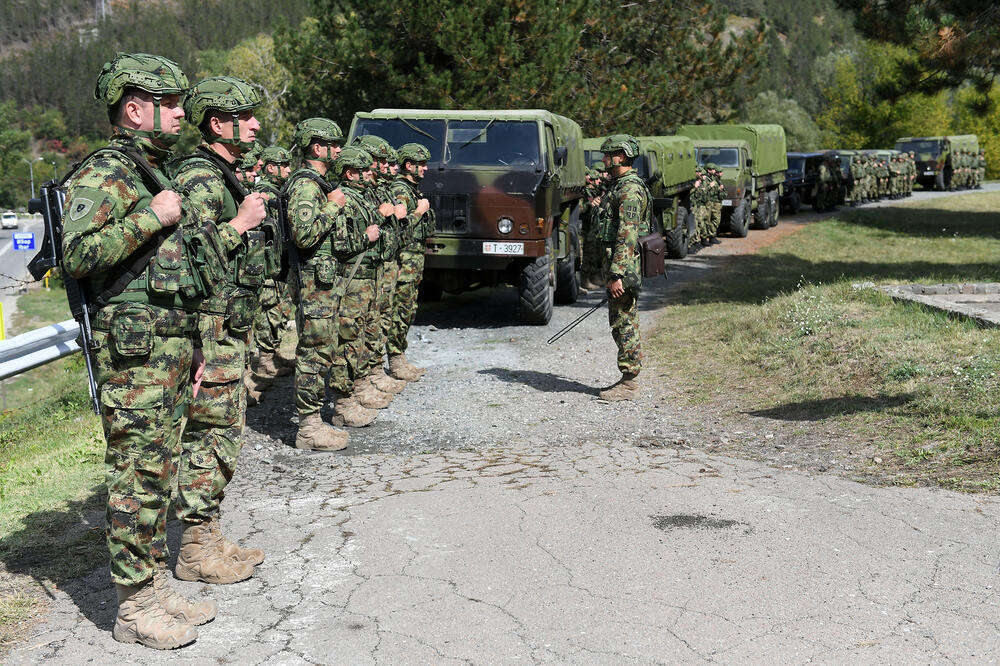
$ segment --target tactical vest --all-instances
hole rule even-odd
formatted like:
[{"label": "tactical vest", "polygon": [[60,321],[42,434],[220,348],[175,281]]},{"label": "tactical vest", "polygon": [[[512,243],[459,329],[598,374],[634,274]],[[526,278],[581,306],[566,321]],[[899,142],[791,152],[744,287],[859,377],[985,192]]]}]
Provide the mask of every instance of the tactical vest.
[{"label": "tactical vest", "polygon": [[[98,305],[128,302],[145,303],[168,309],[196,309],[201,299],[211,292],[193,269],[188,253],[187,240],[193,232],[190,218],[184,215],[179,223],[162,231],[146,242],[160,244],[146,267],[138,267],[140,273],[129,281],[119,293],[109,295],[109,287],[122,277],[121,266],[128,265],[128,258],[116,269],[91,275],[83,282],[90,302]],[[94,157],[103,156],[119,160],[125,168],[136,176],[135,183],[138,197],[131,210],[139,210],[148,207],[154,196],[161,191],[171,188],[171,183],[162,170],[150,167],[141,153],[134,146],[115,144],[95,151],[76,166],[62,180],[66,182]],[[136,250],[136,254],[141,253],[145,245]]]},{"label": "tactical vest", "polygon": [[[343,211],[347,218],[348,234],[364,234],[368,226],[379,223],[376,219],[378,215],[363,193],[357,189],[349,186],[342,189],[348,200]],[[374,277],[373,271],[381,262],[378,243],[374,243],[372,247],[362,252],[363,258],[361,265],[364,270],[358,276],[364,278]],[[343,270],[348,271],[358,255],[356,254],[351,257],[341,257]]]},{"label": "tactical vest", "polygon": [[[426,213],[416,220],[408,218],[409,222],[401,234],[401,244],[405,250],[422,252],[425,240],[434,233],[435,215],[433,209],[429,209]],[[396,192],[403,191],[407,199],[406,203],[408,211],[416,206],[420,193],[416,186],[404,177],[398,175],[390,186],[390,192],[393,196],[392,200],[396,200]]]},{"label": "tactical vest", "polygon": [[651,227],[651,199],[644,182],[634,171],[630,171],[623,176],[613,181],[608,193],[601,204],[601,211],[597,235],[599,241],[612,244],[617,241],[620,223],[619,213],[615,208],[621,189],[626,185],[632,183],[638,184],[646,192],[647,196],[643,198],[643,209],[640,213],[641,222],[638,231],[639,236],[649,235]]}]

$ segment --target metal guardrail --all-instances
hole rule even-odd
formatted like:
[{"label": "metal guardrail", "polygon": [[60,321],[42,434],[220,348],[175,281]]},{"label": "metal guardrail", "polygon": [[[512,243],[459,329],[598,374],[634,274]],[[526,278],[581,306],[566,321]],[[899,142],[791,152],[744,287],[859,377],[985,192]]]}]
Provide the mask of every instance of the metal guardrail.
[{"label": "metal guardrail", "polygon": [[79,334],[79,325],[75,320],[71,319],[7,339],[0,342],[0,380],[14,376],[81,350],[76,340]]}]

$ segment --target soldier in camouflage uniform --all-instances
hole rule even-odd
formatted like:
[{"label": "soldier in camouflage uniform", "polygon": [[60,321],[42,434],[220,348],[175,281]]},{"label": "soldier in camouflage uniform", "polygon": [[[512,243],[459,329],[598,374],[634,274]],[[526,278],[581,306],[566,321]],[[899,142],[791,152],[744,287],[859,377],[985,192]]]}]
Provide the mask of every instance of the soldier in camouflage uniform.
[{"label": "soldier in camouflage uniform", "polygon": [[584,192],[585,196],[581,204],[581,287],[589,291],[599,289],[601,266],[601,259],[600,246],[596,239],[596,221],[599,202],[606,189],[602,174],[596,169],[588,168]]},{"label": "soldier in camouflage uniform", "polygon": [[839,189],[839,168],[831,159],[823,157],[817,168],[813,202],[814,210],[818,212],[826,212],[834,209]]},{"label": "soldier in camouflage uniform", "polygon": [[[296,448],[333,452],[348,445],[347,433],[323,422],[320,411],[326,399],[326,380],[331,374],[337,352],[343,269],[342,256],[360,253],[377,239],[377,229],[358,229],[341,214],[347,200],[345,194],[336,184],[336,162],[342,150],[343,132],[333,120],[317,117],[302,121],[296,126],[293,141],[295,149],[302,153],[302,167],[291,176],[286,186],[288,201],[288,221],[299,256],[298,272],[301,282],[297,324],[300,332],[296,352],[295,402],[299,420]],[[355,406],[354,410],[342,411],[339,418],[349,426],[365,425],[375,418],[374,412]]]},{"label": "soldier in camouflage uniform", "polygon": [[859,155],[852,155],[850,160],[849,171],[850,179],[848,183],[846,201],[852,207],[856,207],[862,202],[863,194],[864,169]]},{"label": "soldier in camouflage uniform", "polygon": [[[711,211],[709,207],[710,197],[709,193],[710,181],[703,166],[697,164],[694,185],[690,193],[690,200],[695,220],[695,229],[693,237],[688,241],[691,246],[700,245],[709,238],[708,229],[711,219]],[[698,248],[689,247],[689,252]]]},{"label": "soldier in camouflage uniform", "polygon": [[393,377],[407,381],[417,381],[427,370],[413,365],[406,358],[407,334],[417,311],[417,295],[424,268],[426,238],[434,232],[434,219],[428,199],[421,197],[418,187],[426,172],[430,151],[423,145],[409,142],[398,149],[399,172],[390,186],[393,202],[403,204],[406,210],[406,223],[400,242],[400,271],[393,297],[392,322],[386,345],[388,354],[389,372]]},{"label": "soldier in camouflage uniform", "polygon": [[[259,401],[261,391],[265,390],[276,377],[290,374],[294,368],[294,358],[283,358],[280,353],[281,340],[286,324],[294,315],[292,291],[286,278],[268,278],[261,287],[259,300],[260,306],[255,317],[253,327],[253,337],[256,349],[251,366],[252,371],[248,376],[248,396],[253,403]],[[282,189],[290,174],[291,153],[278,145],[261,150],[261,173],[253,189],[268,195],[269,204],[276,203],[282,196]]]},{"label": "soldier in camouflage uniform", "polygon": [[[94,96],[106,105],[114,131],[109,147],[91,154],[68,176],[62,245],[64,272],[80,281],[94,307],[91,311],[95,348],[91,351],[106,442],[105,477],[107,488],[106,534],[110,557],[110,574],[117,590],[118,608],[112,636],[117,640],[162,649],[176,648],[197,639],[196,625],[213,620],[218,609],[213,601],[192,604],[167,586],[167,511],[178,468],[181,432],[192,396],[192,377],[196,391],[205,367],[196,325],[199,301],[210,292],[211,261],[221,262],[220,240],[214,229],[184,216],[181,197],[173,190],[161,165],[179,137],[180,101],[189,83],[177,64],[165,58],[144,54],[120,54],[102,68]],[[125,282],[123,289],[104,289],[111,282]]]},{"label": "soldier in camouflage uniform", "polygon": [[222,536],[220,508],[226,485],[232,479],[241,447],[246,405],[244,374],[247,370],[250,332],[257,303],[257,293],[266,275],[265,248],[259,227],[266,217],[266,194],[247,192],[236,179],[235,169],[243,153],[251,148],[259,125],[252,112],[261,100],[258,92],[244,81],[231,77],[211,77],[196,84],[185,101],[187,120],[199,128],[203,140],[196,153],[179,158],[171,165],[177,187],[186,194],[192,215],[202,223],[214,223],[225,244],[228,263],[217,278],[217,293],[203,301],[198,323],[207,362],[202,388],[192,405],[182,441],[177,512],[184,528],[175,574],[180,579],[226,584],[249,578],[264,558],[263,550],[242,548]]},{"label": "soldier in camouflage uniform", "polygon": [[645,183],[633,170],[632,163],[639,154],[637,139],[625,133],[608,137],[602,144],[603,160],[612,178],[609,190],[601,203],[598,237],[603,249],[603,273],[609,296],[609,322],[618,350],[618,368],[623,373],[620,381],[600,393],[601,398],[612,401],[636,399],[639,392],[637,377],[641,369],[641,350],[637,299],[641,285],[641,259],[638,252],[638,238],[649,232],[652,210],[652,197]]},{"label": "soldier in camouflage uniform", "polygon": [[259,142],[255,141],[250,149],[243,153],[240,158],[236,163],[235,173],[239,181],[248,189],[253,189],[257,180],[262,163],[263,147]]},{"label": "soldier in camouflage uniform", "polygon": [[357,137],[354,144],[370,153],[374,161],[372,167],[373,181],[366,185],[365,197],[377,207],[389,202],[394,210],[380,225],[381,235],[378,242],[379,262],[376,269],[375,286],[375,297],[366,319],[365,332],[367,360],[366,365],[367,371],[366,376],[355,390],[365,395],[366,399],[358,398],[363,406],[378,408],[387,406],[394,396],[405,387],[407,381],[386,375],[384,366],[388,333],[392,326],[393,297],[399,273],[401,244],[399,240],[406,225],[405,206],[396,211],[395,200],[390,188],[393,177],[389,161],[396,157],[394,149],[384,140],[374,134]]},{"label": "soldier in camouflage uniform", "polygon": [[[387,202],[376,207],[365,195],[366,183],[374,183],[373,157],[360,147],[352,146],[344,149],[334,166],[334,175],[340,179],[346,201],[340,215],[345,234],[350,238],[367,237],[368,241],[362,246],[349,249],[335,250],[339,273],[345,283],[339,311],[338,342],[329,384],[336,396],[334,406],[335,415],[342,424],[351,427],[361,427],[371,422],[376,415],[361,402],[371,404],[372,395],[360,393],[358,384],[367,373],[369,358],[365,339],[366,326],[375,297],[377,270],[381,260],[381,250],[378,241],[386,217],[393,214],[393,206]],[[369,383],[369,393],[374,393],[374,387]]]},{"label": "soldier in camouflage uniform", "polygon": [[725,197],[725,187],[722,178],[722,172],[713,162],[705,163],[705,173],[709,180],[708,195],[708,206],[710,213],[710,219],[707,227],[708,243],[719,243],[717,237],[722,217],[722,203]]}]

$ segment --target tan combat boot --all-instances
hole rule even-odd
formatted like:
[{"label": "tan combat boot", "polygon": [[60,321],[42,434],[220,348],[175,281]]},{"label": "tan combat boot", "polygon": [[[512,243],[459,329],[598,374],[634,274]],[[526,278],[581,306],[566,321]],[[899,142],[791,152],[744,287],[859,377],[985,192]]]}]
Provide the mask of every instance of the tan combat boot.
[{"label": "tan combat boot", "polygon": [[295,356],[287,357],[282,354],[280,349],[276,349],[274,356],[274,358],[276,365],[288,368],[290,372],[294,371],[296,362]]},{"label": "tan combat boot", "polygon": [[300,416],[298,432],[295,443],[296,448],[301,449],[319,451],[338,451],[347,447],[349,438],[348,434],[329,425],[324,422],[319,412],[315,412],[307,415]]},{"label": "tan combat boot", "polygon": [[639,385],[637,381],[637,374],[623,374],[621,380],[612,386],[600,392],[600,398],[610,401],[616,401],[633,400],[637,398],[639,394]]},{"label": "tan combat boot", "polygon": [[239,562],[245,562],[255,566],[262,564],[265,558],[264,550],[256,548],[243,548],[237,544],[229,540],[224,536],[221,525],[221,517],[217,516],[205,522],[216,539],[216,548],[224,557],[232,559]]},{"label": "tan combat boot", "polygon": [[166,562],[157,562],[153,580],[153,586],[160,604],[167,613],[183,623],[194,625],[203,625],[215,619],[218,608],[215,600],[208,600],[193,602],[182,596],[168,585],[169,575],[166,568]]},{"label": "tan combat boot", "polygon": [[403,364],[421,377],[427,372],[427,369],[422,367],[417,366],[409,362],[404,352],[404,354],[401,355]]},{"label": "tan combat boot", "polygon": [[272,378],[279,376],[285,376],[291,373],[293,369],[278,363],[277,354],[261,352],[257,358],[255,373],[263,377]]},{"label": "tan combat boot", "polygon": [[405,387],[407,383],[405,380],[391,377],[387,375],[383,366],[379,365],[371,372],[371,382],[378,390],[395,395],[401,392]]},{"label": "tan combat boot", "polygon": [[389,355],[389,374],[394,377],[400,379],[410,382],[418,381],[423,373],[416,371],[415,366],[409,365],[406,361],[405,355]]},{"label": "tan combat boot", "polygon": [[348,427],[357,428],[367,426],[375,420],[377,414],[376,410],[365,408],[357,401],[354,394],[341,396],[336,399],[334,406],[334,424]]},{"label": "tan combat boot", "polygon": [[358,403],[363,407],[370,409],[382,409],[388,406],[392,401],[393,395],[379,390],[371,381],[370,375],[366,375],[362,380],[355,381],[353,395]]},{"label": "tan combat boot", "polygon": [[261,377],[249,371],[244,374],[244,384],[247,390],[247,396],[248,404],[254,405],[260,403],[263,392],[271,386],[272,380],[268,378]]},{"label": "tan combat boot", "polygon": [[175,569],[176,578],[188,581],[200,581],[216,584],[231,584],[247,579],[254,574],[254,566],[248,562],[240,562],[223,556],[218,541],[217,535],[212,532],[209,523],[200,523],[196,524],[185,524],[181,542],[181,549]]},{"label": "tan combat boot", "polygon": [[198,636],[197,630],[193,625],[178,619],[166,611],[157,596],[153,581],[149,581],[144,586],[129,586],[116,584],[118,603],[117,615],[113,631],[114,640],[125,643],[138,643],[151,648],[164,650],[177,648],[188,644],[196,640]]}]

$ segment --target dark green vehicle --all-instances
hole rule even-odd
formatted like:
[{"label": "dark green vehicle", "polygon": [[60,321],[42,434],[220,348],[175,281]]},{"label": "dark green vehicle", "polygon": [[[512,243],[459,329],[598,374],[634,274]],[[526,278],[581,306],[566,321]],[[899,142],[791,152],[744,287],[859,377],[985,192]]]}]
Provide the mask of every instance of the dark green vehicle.
[{"label": "dark green vehicle", "polygon": [[950,136],[914,137],[904,137],[896,140],[895,151],[913,153],[916,170],[916,183],[927,189],[946,190],[951,189],[953,172],[956,168],[953,162],[953,156],[956,151],[962,150],[977,153],[979,148],[977,135],[954,135]]},{"label": "dark green vehicle", "polygon": [[422,288],[426,297],[439,297],[442,291],[454,294],[484,286],[515,285],[519,296],[518,314],[525,323],[546,324],[551,318],[553,302],[572,303],[579,294],[580,204],[584,195],[585,171],[581,129],[575,121],[543,110],[439,110],[377,109],[369,113],[357,113],[350,129],[350,140],[365,134],[379,135],[395,147],[412,141],[426,145],[431,153],[427,173],[420,187],[436,214],[436,232],[427,241],[425,272]]},{"label": "dark green vehicle", "polygon": [[[638,136],[640,154],[633,164],[637,174],[645,181],[653,197],[654,217],[658,222],[665,239],[668,257],[680,259],[686,257],[695,229],[695,222],[689,196],[696,176],[696,156],[693,142],[688,137],[676,136]],[[588,138],[583,141],[587,166],[603,166],[603,153],[599,150],[604,138]]]}]

